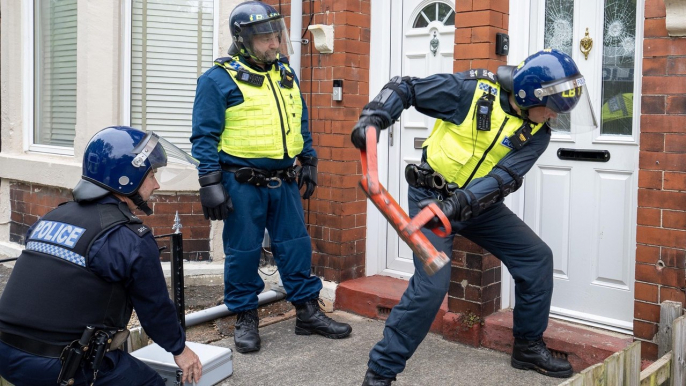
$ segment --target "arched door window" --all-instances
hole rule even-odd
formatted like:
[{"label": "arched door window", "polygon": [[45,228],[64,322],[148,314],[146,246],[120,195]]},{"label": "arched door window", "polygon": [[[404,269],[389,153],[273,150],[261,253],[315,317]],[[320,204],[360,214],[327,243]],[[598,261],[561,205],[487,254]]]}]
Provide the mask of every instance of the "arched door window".
[{"label": "arched door window", "polygon": [[445,25],[454,25],[455,23],[454,19],[455,15],[454,11],[449,4],[441,2],[435,2],[427,5],[418,14],[413,23],[413,28],[426,28],[432,21],[437,21]]}]

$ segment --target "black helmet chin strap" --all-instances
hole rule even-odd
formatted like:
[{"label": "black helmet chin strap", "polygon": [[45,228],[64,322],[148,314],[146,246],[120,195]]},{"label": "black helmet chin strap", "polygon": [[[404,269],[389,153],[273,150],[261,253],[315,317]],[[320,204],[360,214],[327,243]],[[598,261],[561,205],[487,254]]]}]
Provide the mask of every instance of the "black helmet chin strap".
[{"label": "black helmet chin strap", "polygon": [[136,192],[131,195],[128,196],[136,206],[139,209],[144,212],[148,216],[153,214],[153,210],[148,206],[147,201],[143,200],[139,193],[137,192]]}]

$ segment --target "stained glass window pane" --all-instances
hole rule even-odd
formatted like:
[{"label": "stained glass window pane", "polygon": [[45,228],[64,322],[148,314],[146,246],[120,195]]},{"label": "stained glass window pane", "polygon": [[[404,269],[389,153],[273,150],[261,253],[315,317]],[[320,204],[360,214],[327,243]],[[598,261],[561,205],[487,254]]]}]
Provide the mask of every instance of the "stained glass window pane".
[{"label": "stained glass window pane", "polygon": [[633,122],[633,99],[635,55],[636,5],[635,0],[606,0],[605,9],[603,48],[603,66],[601,122],[601,134],[618,135],[631,135]]}]

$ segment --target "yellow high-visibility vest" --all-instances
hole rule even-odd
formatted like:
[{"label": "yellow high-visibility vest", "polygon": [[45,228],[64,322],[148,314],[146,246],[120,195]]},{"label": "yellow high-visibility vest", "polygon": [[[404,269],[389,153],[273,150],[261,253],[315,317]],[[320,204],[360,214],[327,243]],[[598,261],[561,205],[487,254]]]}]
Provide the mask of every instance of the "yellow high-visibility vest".
[{"label": "yellow high-visibility vest", "polygon": [[[469,111],[464,121],[458,125],[441,120],[437,120],[430,136],[424,143],[422,147],[427,147],[427,161],[431,167],[442,175],[447,181],[457,183],[461,188],[474,179],[485,176],[507,154],[513,149],[509,139],[525,122],[522,118],[507,114],[500,105],[499,95],[501,91],[499,85],[485,79],[479,79]],[[477,130],[475,109],[477,100],[482,97],[485,93],[491,93],[494,98],[491,116],[491,129],[487,131]],[[544,124],[531,124],[531,135],[535,134]]]},{"label": "yellow high-visibility vest", "polygon": [[[215,63],[225,68],[240,90],[244,99],[243,103],[227,108],[225,115],[225,125],[219,141],[218,149],[231,155],[243,158],[263,158],[282,159],[287,155],[292,158],[301,153],[304,143],[301,132],[302,104],[300,90],[296,82],[291,78],[292,88],[282,87],[282,69],[293,72],[286,64],[280,62],[265,73],[256,71],[242,64],[235,56],[232,61]],[[246,72],[254,76],[250,79],[263,78],[262,84],[247,81]],[[236,78],[240,70],[245,71],[240,79]]]}]

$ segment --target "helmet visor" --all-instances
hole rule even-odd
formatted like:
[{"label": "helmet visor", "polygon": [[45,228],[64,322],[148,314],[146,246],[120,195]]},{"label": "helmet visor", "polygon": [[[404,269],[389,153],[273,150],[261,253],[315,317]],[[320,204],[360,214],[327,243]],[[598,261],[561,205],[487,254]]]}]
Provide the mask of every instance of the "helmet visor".
[{"label": "helmet visor", "polygon": [[152,169],[157,169],[167,165],[168,158],[171,158],[175,163],[179,163],[187,165],[198,166],[199,162],[182,150],[163,138],[159,137],[155,132],[148,132],[144,138],[140,142],[132,151],[136,155],[131,162],[133,166],[138,167],[145,166],[145,161],[148,161]]},{"label": "helmet visor", "polygon": [[588,90],[583,77],[579,76],[553,85],[544,85],[539,89],[535,89],[535,94],[539,99],[547,98],[546,107],[557,113],[559,117],[549,120],[548,124],[552,128],[563,126],[571,120],[571,124],[593,128],[597,128],[597,121],[591,104]]},{"label": "helmet visor", "polygon": [[283,18],[279,18],[243,25],[240,33],[239,38],[249,54],[261,62],[270,63],[276,60],[281,56],[290,56],[293,52],[293,50]]}]

